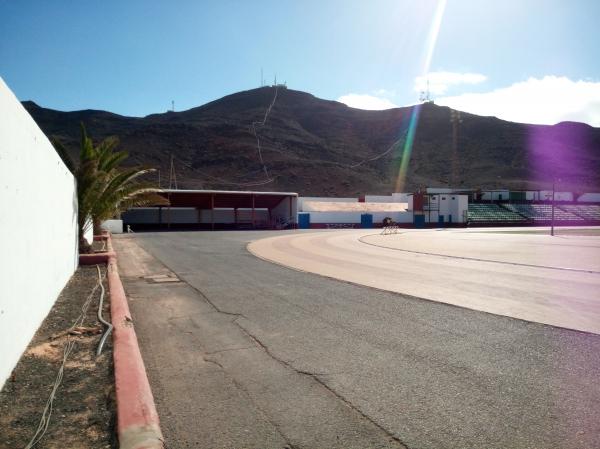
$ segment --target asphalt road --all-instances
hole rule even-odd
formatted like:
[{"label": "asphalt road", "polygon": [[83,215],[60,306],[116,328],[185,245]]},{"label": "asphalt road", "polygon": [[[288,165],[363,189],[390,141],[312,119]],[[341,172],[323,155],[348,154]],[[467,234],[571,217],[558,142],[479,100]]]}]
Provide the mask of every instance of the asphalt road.
[{"label": "asphalt road", "polygon": [[[257,258],[246,251],[247,242],[274,234],[262,232],[145,233],[115,240],[121,273],[130,301],[134,321],[169,447],[238,448],[361,448],[407,447],[412,448],[600,448],[600,336],[504,317],[356,285],[286,268]],[[158,275],[178,276],[183,282],[157,283],[143,276]]]}]

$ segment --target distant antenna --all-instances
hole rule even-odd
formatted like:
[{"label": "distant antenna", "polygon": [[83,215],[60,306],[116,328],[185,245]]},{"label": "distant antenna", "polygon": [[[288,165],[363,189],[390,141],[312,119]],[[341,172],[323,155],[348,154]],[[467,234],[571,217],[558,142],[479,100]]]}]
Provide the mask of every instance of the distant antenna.
[{"label": "distant antenna", "polygon": [[432,101],[430,97],[429,80],[428,78],[427,80],[427,86],[426,91],[421,91],[419,100],[422,102],[427,103],[431,103]]},{"label": "distant antenna", "polygon": [[275,73],[274,82],[274,86],[277,86],[277,78]]},{"label": "distant antenna", "polygon": [[175,111],[174,100],[172,100],[172,112],[174,112]]}]

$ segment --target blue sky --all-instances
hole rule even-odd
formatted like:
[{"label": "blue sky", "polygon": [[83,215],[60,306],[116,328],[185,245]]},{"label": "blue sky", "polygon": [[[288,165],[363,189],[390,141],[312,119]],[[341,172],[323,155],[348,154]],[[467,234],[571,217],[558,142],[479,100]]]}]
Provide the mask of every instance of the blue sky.
[{"label": "blue sky", "polygon": [[55,1],[0,0],[0,75],[21,100],[31,99],[43,106],[61,110],[103,109],[122,114],[139,116],[167,110],[174,99],[177,111],[190,108],[238,91],[259,87],[261,68],[270,83],[275,74],[291,88],[306,91],[324,99],[339,99],[355,107],[383,108],[417,103],[420,89],[427,78],[435,102],[474,112],[519,121],[550,123],[566,119],[581,120],[600,127],[600,30],[596,21],[600,15],[599,1],[535,0],[410,0],[195,1]]}]

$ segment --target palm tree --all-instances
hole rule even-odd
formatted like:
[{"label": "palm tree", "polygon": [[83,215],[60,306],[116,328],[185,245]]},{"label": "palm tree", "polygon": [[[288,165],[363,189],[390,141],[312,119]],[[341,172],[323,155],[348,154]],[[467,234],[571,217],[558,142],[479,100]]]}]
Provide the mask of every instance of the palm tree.
[{"label": "palm tree", "polygon": [[138,178],[156,169],[139,167],[121,168],[120,164],[128,157],[128,153],[124,151],[115,151],[119,140],[115,137],[108,137],[95,147],[82,122],[81,127],[81,138],[78,165],[74,164],[64,147],[57,139],[53,139],[53,143],[59,155],[77,179],[78,216],[79,242],[81,252],[88,252],[92,249],[83,236],[92,226],[95,234],[100,232],[100,225],[104,220],[112,218],[131,207],[153,205],[167,205],[168,201],[157,193],[162,191],[152,183],[140,181]]}]

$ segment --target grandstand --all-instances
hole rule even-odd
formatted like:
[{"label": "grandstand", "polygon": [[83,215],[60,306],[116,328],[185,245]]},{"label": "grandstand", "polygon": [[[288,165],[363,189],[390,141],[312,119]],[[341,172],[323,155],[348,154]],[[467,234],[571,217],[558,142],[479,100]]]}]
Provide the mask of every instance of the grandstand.
[{"label": "grandstand", "polygon": [[560,205],[559,208],[565,211],[576,215],[587,221],[600,221],[600,205]]},{"label": "grandstand", "polygon": [[[552,220],[552,205],[548,204],[503,204],[504,208],[513,212],[521,215],[535,222],[547,222]],[[566,206],[554,206],[554,221],[561,222],[573,222],[584,221],[584,218],[569,211],[562,209]]]},{"label": "grandstand", "polygon": [[485,223],[490,224],[517,223],[521,223],[523,224],[528,222],[527,218],[515,211],[504,208],[496,204],[484,204],[470,203],[468,206],[468,215],[467,219],[468,223],[479,224]]}]

